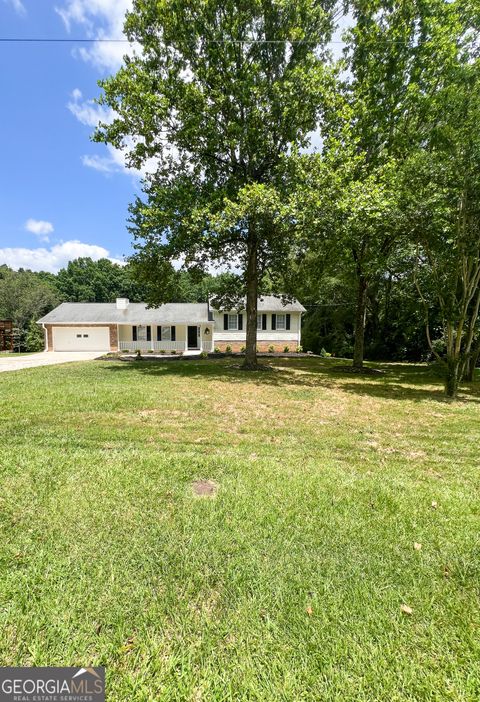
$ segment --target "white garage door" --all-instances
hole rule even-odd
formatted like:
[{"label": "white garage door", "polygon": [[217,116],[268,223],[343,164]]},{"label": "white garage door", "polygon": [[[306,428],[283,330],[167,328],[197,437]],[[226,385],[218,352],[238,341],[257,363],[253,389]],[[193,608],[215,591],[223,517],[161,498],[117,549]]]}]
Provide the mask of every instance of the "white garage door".
[{"label": "white garage door", "polygon": [[53,327],[53,347],[55,351],[108,351],[110,348],[109,333],[109,327]]}]

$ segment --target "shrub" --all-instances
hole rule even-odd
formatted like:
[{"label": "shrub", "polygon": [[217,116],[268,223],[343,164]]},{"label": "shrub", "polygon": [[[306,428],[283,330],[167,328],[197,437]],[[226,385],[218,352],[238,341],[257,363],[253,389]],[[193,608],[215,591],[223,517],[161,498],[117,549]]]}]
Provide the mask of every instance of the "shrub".
[{"label": "shrub", "polygon": [[285,353],[289,353],[289,346],[285,346],[283,352]]},{"label": "shrub", "polygon": [[45,347],[44,332],[42,328],[37,324],[34,319],[29,324],[26,336],[26,350],[30,352],[36,352],[43,351]]},{"label": "shrub", "polygon": [[322,346],[322,348],[319,353],[320,357],[324,358],[331,357],[331,353],[327,352]]},{"label": "shrub", "polygon": [[165,349],[161,349],[160,352],[161,355],[164,355],[166,353]]},{"label": "shrub", "polygon": [[232,347],[229,345],[227,345],[225,349],[225,353],[230,354],[232,353]]},{"label": "shrub", "polygon": [[177,352],[174,348],[171,352],[172,355],[176,355],[177,353]]},{"label": "shrub", "polygon": [[200,354],[200,358],[203,359],[207,359],[208,357],[208,353],[206,351],[202,351]]},{"label": "shrub", "polygon": [[154,350],[153,349],[149,349],[148,352],[149,354],[153,354],[154,352]]},{"label": "shrub", "polygon": [[245,353],[246,349],[245,345],[244,347],[243,345],[240,350],[240,353]]},{"label": "shrub", "polygon": [[296,347],[296,353],[303,353],[303,347],[300,345]]},{"label": "shrub", "polygon": [[215,347],[214,349],[214,353],[219,354],[217,353],[221,353],[221,351],[219,347]]},{"label": "shrub", "polygon": [[130,350],[128,349],[124,349],[121,353],[129,354],[130,352]]},{"label": "shrub", "polygon": [[275,349],[273,345],[270,345],[268,348],[268,352],[270,353],[274,353],[275,351]]},{"label": "shrub", "polygon": [[139,349],[137,349],[136,354],[136,359],[139,360],[142,358],[141,350]]}]

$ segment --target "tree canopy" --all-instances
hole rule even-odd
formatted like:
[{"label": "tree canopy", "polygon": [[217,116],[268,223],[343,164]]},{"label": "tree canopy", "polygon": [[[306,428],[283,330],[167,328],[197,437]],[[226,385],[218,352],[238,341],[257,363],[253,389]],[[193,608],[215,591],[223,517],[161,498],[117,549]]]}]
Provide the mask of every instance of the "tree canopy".
[{"label": "tree canopy", "polygon": [[[135,0],[124,27],[128,38],[140,46],[140,52],[126,60],[116,75],[102,82],[103,102],[115,111],[116,119],[97,130],[96,139],[127,148],[129,164],[139,167],[154,163],[154,171],[144,182],[145,197],[132,204],[131,227],[137,243],[139,267],[150,260],[170,262],[180,261],[186,269],[204,269],[212,262],[237,272],[237,304],[246,296],[247,322],[246,367],[256,367],[256,305],[266,277],[278,275],[282,270],[289,252],[288,214],[282,210],[282,164],[292,147],[306,146],[309,133],[316,128],[319,115],[332,100],[333,73],[326,62],[326,46],[333,29],[334,1],[293,0],[289,2],[248,0],[240,5],[232,0],[220,4],[213,0],[198,2]],[[168,294],[169,284],[166,275],[160,288]]]}]

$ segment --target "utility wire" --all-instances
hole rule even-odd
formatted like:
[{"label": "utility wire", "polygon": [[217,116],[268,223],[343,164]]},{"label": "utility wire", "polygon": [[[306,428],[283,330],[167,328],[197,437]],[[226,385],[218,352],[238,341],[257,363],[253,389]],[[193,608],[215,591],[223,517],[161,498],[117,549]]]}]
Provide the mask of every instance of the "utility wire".
[{"label": "utility wire", "polygon": [[[70,38],[8,38],[0,37],[0,43],[11,44],[18,43],[23,44],[32,43],[50,43],[54,44],[83,43],[104,43],[131,44],[135,43],[125,39],[113,39]],[[247,45],[270,44],[303,45],[308,44],[314,46],[320,42],[313,40],[246,40],[220,39],[218,40],[202,40],[206,44],[228,44]],[[383,39],[374,41],[377,46],[386,45],[409,45],[409,41]],[[347,42],[340,40],[331,40],[326,42],[326,46],[331,45],[346,45]],[[418,42],[416,46],[421,45]]]},{"label": "utility wire", "polygon": [[[112,39],[66,38],[58,39],[47,37],[0,37],[0,44],[32,44],[36,43],[43,44],[133,44],[127,39]],[[210,44],[313,44],[318,44],[318,40],[300,39],[206,39],[203,43]],[[376,42],[378,44],[405,44],[409,43],[398,39],[383,39]],[[346,42],[340,39],[333,39],[326,44],[345,44]]]},{"label": "utility wire", "polygon": [[[122,43],[129,44],[133,43],[126,39],[106,38],[99,38],[95,39],[89,38],[43,38],[39,37],[23,38],[12,38],[0,37],[0,43]],[[217,39],[219,40],[204,40],[204,43],[225,44],[284,44],[295,45],[310,44],[315,45],[319,43],[317,40],[249,40]],[[375,43],[378,44],[407,44],[408,42],[397,40],[382,40]],[[331,40],[326,44],[347,44],[342,40]]]},{"label": "utility wire", "polygon": [[31,42],[46,43],[131,43],[126,39],[117,39],[113,38],[111,39],[99,38],[95,39],[89,38],[42,38],[38,37],[26,38],[8,38],[0,37],[0,43],[27,43]]}]

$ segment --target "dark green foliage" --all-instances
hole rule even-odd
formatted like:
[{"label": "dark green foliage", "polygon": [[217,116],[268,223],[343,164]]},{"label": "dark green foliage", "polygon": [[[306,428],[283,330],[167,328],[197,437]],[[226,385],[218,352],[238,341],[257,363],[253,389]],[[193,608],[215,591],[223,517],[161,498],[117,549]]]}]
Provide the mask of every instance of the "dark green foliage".
[{"label": "dark green foliage", "polygon": [[25,345],[26,351],[31,352],[37,352],[45,350],[45,338],[44,331],[42,327],[36,323],[36,320],[32,319],[29,324],[26,332],[25,339]]},{"label": "dark green foliage", "polygon": [[145,292],[131,274],[129,266],[121,266],[106,259],[94,261],[90,258],[86,257],[70,261],[65,269],[61,269],[53,281],[58,290],[62,301],[79,302],[112,302],[118,297],[126,297],[135,302],[142,301]]},{"label": "dark green foliage", "polygon": [[59,303],[60,298],[54,287],[37,274],[29,270],[14,271],[3,264],[0,268],[0,318],[13,320],[15,330],[15,351],[26,350],[27,338],[27,333],[32,320],[36,320],[49,311]]}]

